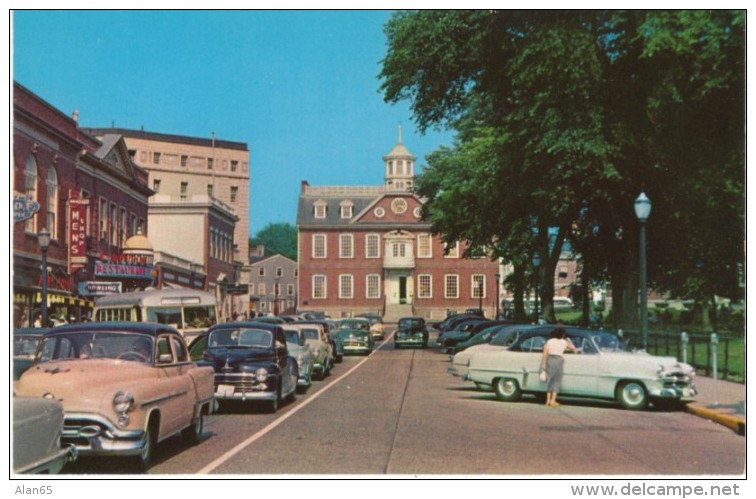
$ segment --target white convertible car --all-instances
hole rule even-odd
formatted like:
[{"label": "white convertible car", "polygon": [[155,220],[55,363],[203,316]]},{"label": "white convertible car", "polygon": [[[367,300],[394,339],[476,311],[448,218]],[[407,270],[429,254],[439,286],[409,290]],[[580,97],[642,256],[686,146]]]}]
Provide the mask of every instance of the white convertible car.
[{"label": "white convertible car", "polygon": [[[575,354],[566,353],[563,383],[559,395],[615,400],[627,409],[639,410],[646,408],[650,402],[657,406],[677,407],[690,400],[697,394],[693,380],[695,373],[693,366],[679,362],[673,357],[654,356],[642,351],[629,352],[622,338],[610,332],[566,327],[567,335],[580,352]],[[547,384],[539,379],[542,350],[550,332],[548,328],[540,328],[521,334],[508,349],[486,351],[473,354],[470,359],[467,378],[479,385],[491,385],[498,398],[507,401],[517,401],[524,392],[539,395],[545,394]]]}]

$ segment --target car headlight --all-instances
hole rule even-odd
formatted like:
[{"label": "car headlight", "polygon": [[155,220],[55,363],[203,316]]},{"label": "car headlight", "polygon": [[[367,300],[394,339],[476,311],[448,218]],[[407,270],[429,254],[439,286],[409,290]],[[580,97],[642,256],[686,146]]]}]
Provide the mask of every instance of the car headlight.
[{"label": "car headlight", "polygon": [[124,427],[129,423],[129,417],[128,413],[134,408],[134,396],[127,392],[119,391],[114,396],[112,404],[117,417],[117,425]]},{"label": "car headlight", "polygon": [[264,367],[259,367],[255,372],[256,378],[257,376],[258,381],[263,382],[267,379],[269,373],[268,372]]}]

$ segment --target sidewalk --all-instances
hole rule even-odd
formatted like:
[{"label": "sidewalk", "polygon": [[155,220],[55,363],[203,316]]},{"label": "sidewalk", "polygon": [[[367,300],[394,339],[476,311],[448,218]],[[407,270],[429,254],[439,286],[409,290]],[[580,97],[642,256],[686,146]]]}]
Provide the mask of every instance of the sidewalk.
[{"label": "sidewalk", "polygon": [[696,376],[695,383],[698,393],[694,401],[686,405],[686,411],[696,415],[713,421],[728,427],[740,435],[745,435],[746,423],[746,385],[703,376]]}]

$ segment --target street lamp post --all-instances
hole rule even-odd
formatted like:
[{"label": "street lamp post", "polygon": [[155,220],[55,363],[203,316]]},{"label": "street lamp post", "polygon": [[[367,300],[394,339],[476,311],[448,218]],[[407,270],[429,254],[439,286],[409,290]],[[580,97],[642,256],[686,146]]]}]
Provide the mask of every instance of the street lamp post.
[{"label": "street lamp post", "polygon": [[532,259],[532,264],[535,270],[535,322],[538,323],[539,319],[539,293],[538,289],[539,281],[539,267],[541,262],[539,252],[534,252]]},{"label": "street lamp post", "polygon": [[648,345],[648,319],[647,300],[648,296],[647,285],[646,239],[646,223],[651,210],[651,201],[642,191],[634,203],[636,215],[640,223],[640,286],[641,332],[643,349],[647,351]]},{"label": "street lamp post", "polygon": [[495,279],[495,308],[496,314],[494,320],[499,320],[499,288],[500,274],[496,273],[494,277]]},{"label": "street lamp post", "polygon": [[46,227],[40,230],[38,234],[38,242],[41,252],[41,327],[47,327],[48,320],[47,299],[47,254],[51,238],[51,234]]}]

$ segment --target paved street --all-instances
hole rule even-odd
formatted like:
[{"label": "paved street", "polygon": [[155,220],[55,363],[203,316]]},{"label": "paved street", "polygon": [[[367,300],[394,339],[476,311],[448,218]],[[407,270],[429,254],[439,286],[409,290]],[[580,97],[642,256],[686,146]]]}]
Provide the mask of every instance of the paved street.
[{"label": "paved street", "polygon": [[[272,415],[242,407],[230,407],[207,419],[202,444],[190,449],[177,437],[162,445],[150,474],[273,475],[496,475],[515,476],[538,475],[643,475],[662,476],[743,475],[745,468],[745,439],[726,427],[689,413],[652,410],[637,412],[623,410],[613,403],[564,399],[561,408],[548,408],[527,397],[518,403],[504,403],[447,374],[448,357],[437,350],[395,350],[389,341],[368,357],[347,357],[325,381],[316,382],[309,392]],[[69,473],[131,473],[122,463],[102,464],[83,459]]]}]

